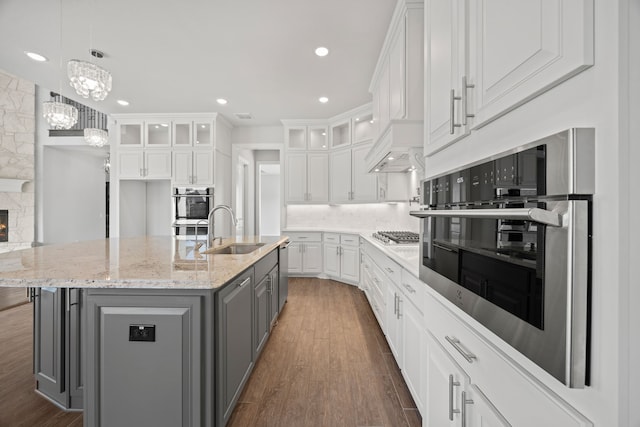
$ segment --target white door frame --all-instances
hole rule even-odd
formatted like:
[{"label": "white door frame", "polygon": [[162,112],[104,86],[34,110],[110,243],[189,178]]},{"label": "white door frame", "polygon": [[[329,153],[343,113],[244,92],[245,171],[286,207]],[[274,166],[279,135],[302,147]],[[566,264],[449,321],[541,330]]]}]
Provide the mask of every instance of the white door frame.
[{"label": "white door frame", "polygon": [[[245,150],[275,150],[279,151],[280,167],[280,191],[281,195],[284,195],[284,177],[285,171],[284,160],[284,143],[232,143],[232,164],[236,165],[240,156],[240,151]],[[280,210],[280,226],[281,230],[286,228],[286,206],[284,203],[284,197],[281,197]],[[236,184],[236,176],[235,172],[232,176],[232,188],[235,188]],[[235,190],[232,193],[232,204],[235,209]]]}]

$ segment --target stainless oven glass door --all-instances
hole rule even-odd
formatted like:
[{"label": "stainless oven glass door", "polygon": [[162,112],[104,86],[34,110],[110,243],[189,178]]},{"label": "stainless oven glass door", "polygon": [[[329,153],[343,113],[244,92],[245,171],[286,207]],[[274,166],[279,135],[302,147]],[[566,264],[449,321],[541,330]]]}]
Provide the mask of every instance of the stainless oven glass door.
[{"label": "stainless oven glass door", "polygon": [[422,217],[420,279],[562,382],[572,387],[584,387],[586,380],[587,351],[588,263],[590,254],[589,221],[590,202],[586,200],[559,200],[520,206],[487,207],[415,211],[412,215]]}]

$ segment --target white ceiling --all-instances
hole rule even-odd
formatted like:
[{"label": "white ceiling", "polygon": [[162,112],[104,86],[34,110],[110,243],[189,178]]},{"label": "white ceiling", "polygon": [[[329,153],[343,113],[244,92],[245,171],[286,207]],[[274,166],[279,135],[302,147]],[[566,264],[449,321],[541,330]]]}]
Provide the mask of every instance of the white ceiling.
[{"label": "white ceiling", "polygon": [[[0,69],[62,94],[106,113],[146,113],[219,112],[236,125],[262,125],[279,124],[280,119],[327,118],[371,101],[368,86],[397,0],[108,0],[0,0]],[[113,90],[106,100],[96,103],[77,96],[69,86],[66,76],[66,62],[73,58],[93,61],[112,72]],[[23,51],[35,51],[49,58],[47,63],[37,63],[27,58]],[[328,57],[320,58],[313,53],[317,46],[327,46],[330,50]],[[100,49],[106,56],[102,59],[93,59],[89,53],[90,48]],[[235,118],[234,113],[251,113],[254,119],[241,121]],[[229,100],[227,106],[220,106],[215,101],[219,96]],[[118,106],[117,99],[130,101],[129,107]],[[326,105],[318,102],[320,95],[331,99]],[[89,26],[87,16],[93,16]]]}]

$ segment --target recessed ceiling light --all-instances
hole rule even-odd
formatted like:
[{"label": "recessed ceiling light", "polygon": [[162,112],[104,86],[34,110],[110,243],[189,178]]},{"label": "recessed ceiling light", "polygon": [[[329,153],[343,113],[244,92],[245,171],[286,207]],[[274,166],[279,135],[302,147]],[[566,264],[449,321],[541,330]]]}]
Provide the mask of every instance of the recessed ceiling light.
[{"label": "recessed ceiling light", "polygon": [[390,161],[393,161],[394,159],[394,157],[390,157],[392,156],[388,157],[389,162]]},{"label": "recessed ceiling light", "polygon": [[124,100],[117,100],[117,103],[120,105],[124,106],[128,106],[129,104],[129,102]]},{"label": "recessed ceiling light", "polygon": [[315,49],[315,54],[320,57],[324,57],[324,56],[328,55],[329,51],[328,48],[324,47],[319,47]]},{"label": "recessed ceiling light", "polygon": [[226,99],[222,98],[218,98],[217,100],[216,98],[216,102],[221,105],[226,105],[228,101]]},{"label": "recessed ceiling light", "polygon": [[327,103],[329,100],[328,98],[323,96],[324,97],[320,97],[319,100],[318,98],[319,102],[323,103]]},{"label": "recessed ceiling light", "polygon": [[380,170],[381,169],[378,168],[374,169],[374,172],[379,172]]},{"label": "recessed ceiling light", "polygon": [[25,54],[31,59],[38,62],[44,62],[48,60],[47,58],[42,55],[39,54],[34,52],[24,51]]},{"label": "recessed ceiling light", "polygon": [[374,122],[373,118],[372,120],[369,121],[370,124],[373,124]]},{"label": "recessed ceiling light", "polygon": [[355,118],[355,120],[356,122],[360,121],[360,118]]},{"label": "recessed ceiling light", "polygon": [[162,123],[161,126],[164,127],[168,127],[168,124],[164,123]]}]

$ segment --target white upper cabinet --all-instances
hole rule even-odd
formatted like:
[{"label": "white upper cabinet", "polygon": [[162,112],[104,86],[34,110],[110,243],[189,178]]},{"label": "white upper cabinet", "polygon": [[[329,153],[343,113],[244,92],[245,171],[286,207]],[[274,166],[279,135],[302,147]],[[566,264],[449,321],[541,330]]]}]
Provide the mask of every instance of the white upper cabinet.
[{"label": "white upper cabinet", "polygon": [[327,126],[323,124],[305,125],[289,125],[285,124],[285,138],[286,148],[291,151],[296,150],[328,150],[328,130]]},{"label": "white upper cabinet", "polygon": [[467,0],[427,0],[425,8],[426,41],[428,61],[426,65],[425,76],[427,87],[425,126],[426,137],[430,149],[441,148],[470,133],[466,115],[463,125],[462,110],[462,97],[469,95],[465,90],[463,94],[462,81],[466,74],[466,28],[465,24],[466,8]]},{"label": "white upper cabinet", "polygon": [[370,111],[366,113],[355,117],[354,116],[352,123],[352,140],[353,144],[368,142],[373,139],[373,116]]},{"label": "white upper cabinet", "polygon": [[348,119],[335,124],[331,125],[331,147],[336,148],[344,146],[351,144],[351,127],[350,120]]},{"label": "white upper cabinet", "polygon": [[173,181],[175,185],[213,185],[214,181],[214,154],[213,150],[175,150],[173,154]]},{"label": "white upper cabinet", "polygon": [[475,109],[474,128],[478,128],[592,65],[594,60],[594,41],[593,0],[478,0],[470,3],[470,72],[474,85]]},{"label": "white upper cabinet", "polygon": [[594,64],[594,39],[593,0],[426,0],[425,15],[426,56],[425,79],[426,85],[425,116],[425,155],[431,155],[546,91]]},{"label": "white upper cabinet", "polygon": [[201,148],[213,148],[213,125],[211,121],[201,120],[197,121],[189,120],[173,120],[173,146],[186,148],[190,147]]},{"label": "white upper cabinet", "polygon": [[369,89],[373,99],[374,140],[383,133],[392,120],[423,120],[423,103],[424,90],[423,81],[424,51],[423,0],[405,0],[398,3],[391,21]]},{"label": "white upper cabinet", "polygon": [[286,193],[285,202],[290,203],[327,203],[329,199],[328,180],[328,154],[324,153],[287,153],[285,166],[286,186]]},{"label": "white upper cabinet", "polygon": [[377,201],[378,185],[376,175],[367,173],[364,158],[370,149],[370,145],[362,145],[350,149],[336,150],[330,154],[330,175],[329,173],[331,202],[333,203],[356,202],[373,202]]},{"label": "white upper cabinet", "polygon": [[170,147],[171,143],[171,124],[170,120],[161,120],[125,120],[119,121],[118,130],[118,145],[122,147],[138,148],[147,147],[159,147],[163,148]]}]

